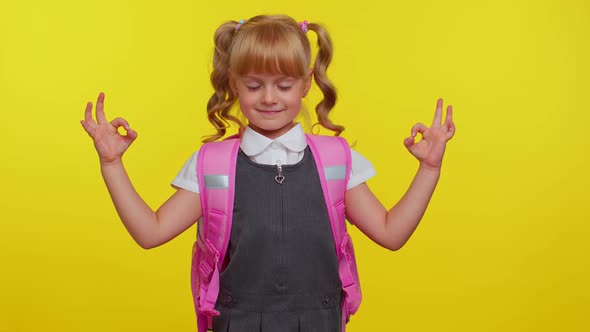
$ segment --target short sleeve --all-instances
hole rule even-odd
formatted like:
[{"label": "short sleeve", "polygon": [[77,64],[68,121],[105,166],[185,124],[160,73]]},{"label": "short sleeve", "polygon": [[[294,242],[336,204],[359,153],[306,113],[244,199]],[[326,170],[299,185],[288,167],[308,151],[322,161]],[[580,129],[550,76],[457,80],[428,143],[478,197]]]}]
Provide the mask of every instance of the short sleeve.
[{"label": "short sleeve", "polygon": [[369,179],[376,175],[376,172],[371,163],[371,162],[359,153],[351,149],[351,172],[349,180],[347,187],[347,190],[367,181]]},{"label": "short sleeve", "polygon": [[197,160],[198,150],[187,160],[182,168],[172,182],[171,186],[177,189],[181,188],[199,194],[199,187],[197,177]]}]

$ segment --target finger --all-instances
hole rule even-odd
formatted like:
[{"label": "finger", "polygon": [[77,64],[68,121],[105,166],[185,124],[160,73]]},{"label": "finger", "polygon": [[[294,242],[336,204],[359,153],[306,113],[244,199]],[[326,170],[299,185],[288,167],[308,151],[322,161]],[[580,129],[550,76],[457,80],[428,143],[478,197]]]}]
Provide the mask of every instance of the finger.
[{"label": "finger", "polygon": [[445,123],[448,122],[452,122],[452,105],[449,105],[447,108],[446,118],[445,119]]},{"label": "finger", "polygon": [[128,129],[126,132],[126,136],[124,136],[129,145],[130,144],[136,139],[138,135],[137,132],[131,129]]},{"label": "finger", "polygon": [[455,128],[454,124],[451,123],[451,127],[450,125],[448,132],[447,133],[447,140],[449,140],[454,136],[455,132]]},{"label": "finger", "polygon": [[128,122],[124,119],[119,117],[114,119],[110,122],[115,128],[123,127],[128,132],[130,129]]},{"label": "finger", "polygon": [[94,127],[88,124],[87,121],[83,120],[80,121],[80,122],[83,128],[87,133],[90,137],[93,137],[95,129],[94,128]]},{"label": "finger", "polygon": [[455,132],[455,126],[453,122],[451,121],[447,121],[445,125],[447,130],[446,134],[447,140],[449,140],[454,136]]},{"label": "finger", "polygon": [[413,136],[411,136],[406,138],[405,138],[403,142],[405,146],[405,147],[409,149],[413,144],[414,146],[415,140]]},{"label": "finger", "polygon": [[84,115],[85,121],[88,124],[93,124],[95,123],[92,117],[92,103],[90,102],[88,102],[86,107]]},{"label": "finger", "polygon": [[428,128],[428,127],[421,123],[418,123],[414,125],[411,130],[411,135],[412,137],[416,137],[417,133],[423,134]]},{"label": "finger", "polygon": [[137,132],[131,129],[128,123],[125,119],[119,117],[112,120],[111,123],[115,128],[123,127],[124,128],[126,132],[124,136],[122,135],[125,140],[128,144],[131,144],[137,137]]},{"label": "finger", "polygon": [[436,105],[435,113],[432,125],[434,127],[439,127],[441,126],[442,116],[442,111],[443,99],[441,98],[439,98],[437,102],[437,107]]},{"label": "finger", "polygon": [[455,130],[455,126],[452,119],[452,107],[450,104],[447,108],[447,112],[445,122],[443,126],[445,130],[447,135],[447,139],[449,139],[453,137]]},{"label": "finger", "polygon": [[104,111],[104,100],[105,96],[103,92],[101,92],[98,97],[96,107],[96,116],[98,124],[104,124],[108,123]]}]

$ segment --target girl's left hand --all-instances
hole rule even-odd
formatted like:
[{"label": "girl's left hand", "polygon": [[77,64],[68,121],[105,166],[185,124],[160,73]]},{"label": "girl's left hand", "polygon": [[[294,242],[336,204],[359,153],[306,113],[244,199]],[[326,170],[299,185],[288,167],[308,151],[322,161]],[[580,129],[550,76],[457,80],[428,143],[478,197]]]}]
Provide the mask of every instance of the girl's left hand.
[{"label": "girl's left hand", "polygon": [[[451,139],[455,132],[455,127],[452,121],[452,106],[448,105],[445,122],[441,126],[442,118],[442,113],[443,99],[438,99],[434,117],[431,127],[426,127],[423,123],[418,123],[412,127],[411,136],[405,139],[404,144],[411,154],[417,158],[422,166],[436,169],[440,169],[447,141]],[[420,141],[416,143],[415,138],[417,133],[420,133],[422,137]]]}]

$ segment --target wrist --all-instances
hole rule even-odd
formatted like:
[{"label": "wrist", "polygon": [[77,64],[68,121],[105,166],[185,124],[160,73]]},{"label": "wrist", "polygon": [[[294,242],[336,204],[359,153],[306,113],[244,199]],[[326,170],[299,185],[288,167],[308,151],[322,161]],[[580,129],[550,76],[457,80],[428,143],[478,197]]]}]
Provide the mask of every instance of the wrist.
[{"label": "wrist", "polygon": [[434,166],[424,163],[421,162],[419,166],[419,171],[422,171],[431,173],[435,173],[440,174],[441,170],[441,166]]},{"label": "wrist", "polygon": [[122,160],[121,158],[117,158],[117,159],[107,161],[103,160],[100,160],[100,165],[102,169],[106,169],[115,167],[119,167],[123,166]]}]

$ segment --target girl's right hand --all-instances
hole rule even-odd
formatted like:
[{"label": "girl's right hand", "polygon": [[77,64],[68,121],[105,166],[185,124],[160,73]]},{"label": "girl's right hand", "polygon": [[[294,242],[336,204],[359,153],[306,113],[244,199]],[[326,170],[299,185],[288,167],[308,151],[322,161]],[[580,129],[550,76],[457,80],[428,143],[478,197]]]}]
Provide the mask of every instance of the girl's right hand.
[{"label": "girl's right hand", "polygon": [[[80,121],[84,129],[93,140],[96,149],[98,153],[101,165],[107,165],[121,160],[123,154],[137,137],[137,132],[131,129],[125,119],[121,118],[115,118],[109,123],[107,120],[103,109],[104,105],[104,93],[101,92],[98,97],[96,108],[96,123],[92,116],[92,103],[88,102],[85,112],[84,119]],[[118,127],[122,127],[126,130],[126,135],[121,135],[118,131]]]}]

